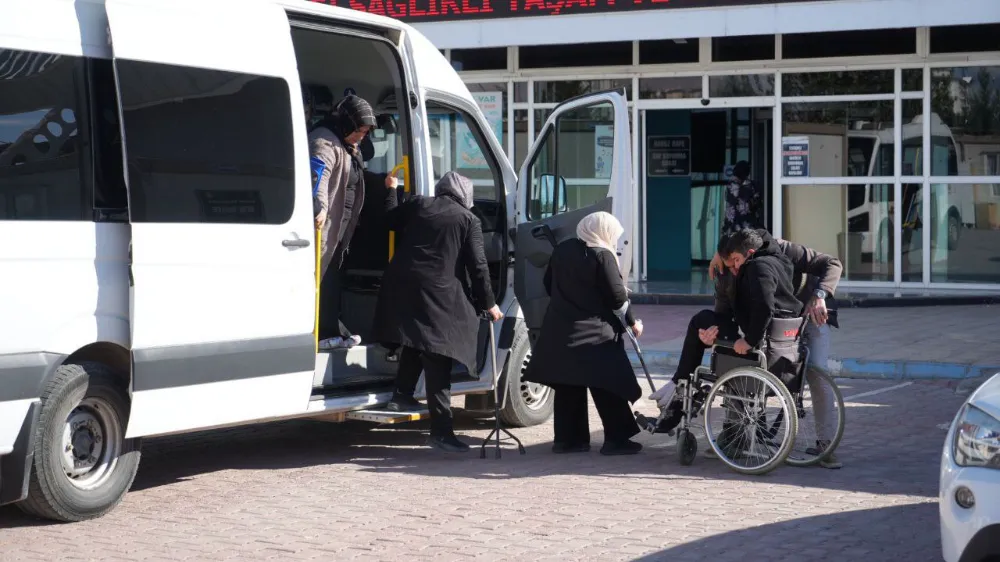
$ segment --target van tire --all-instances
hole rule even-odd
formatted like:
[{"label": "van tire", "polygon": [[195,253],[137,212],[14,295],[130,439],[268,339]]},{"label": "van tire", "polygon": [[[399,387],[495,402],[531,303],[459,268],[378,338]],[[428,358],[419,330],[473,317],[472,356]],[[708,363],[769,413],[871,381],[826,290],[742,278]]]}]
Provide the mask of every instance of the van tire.
[{"label": "van tire", "polygon": [[523,323],[519,323],[507,364],[507,372],[504,381],[507,401],[500,413],[500,421],[510,427],[528,427],[542,424],[552,416],[554,404],[554,393],[551,388],[533,383],[522,383],[521,377],[530,362],[531,352],[527,331]]},{"label": "van tire", "polygon": [[[131,486],[139,465],[141,439],[124,439],[130,408],[130,401],[123,382],[106,366],[99,363],[82,362],[59,366],[41,395],[41,410],[35,436],[34,454],[27,498],[17,505],[26,513],[48,519],[70,522],[92,519],[105,515],[120,503]],[[81,453],[65,444],[64,432],[71,421],[74,428],[70,441]],[[71,461],[79,472],[75,479],[66,472]],[[79,454],[88,454],[88,458],[80,459]]]}]

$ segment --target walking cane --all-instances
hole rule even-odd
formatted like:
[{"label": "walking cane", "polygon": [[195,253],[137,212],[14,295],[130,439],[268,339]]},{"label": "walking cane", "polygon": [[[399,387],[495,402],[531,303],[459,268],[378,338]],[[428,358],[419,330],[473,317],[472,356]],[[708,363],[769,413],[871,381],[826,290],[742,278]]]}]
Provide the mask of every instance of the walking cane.
[{"label": "walking cane", "polygon": [[501,404],[498,387],[499,383],[496,350],[496,341],[494,335],[494,323],[487,313],[484,317],[489,327],[489,339],[488,343],[490,350],[492,371],[494,406],[494,414],[495,426],[482,443],[480,457],[486,459],[486,447],[495,434],[495,459],[501,459],[501,433],[507,436],[515,442],[521,455],[526,454],[526,450],[520,440],[505,428],[501,427],[500,412],[506,403],[507,392],[503,393],[503,404]]}]

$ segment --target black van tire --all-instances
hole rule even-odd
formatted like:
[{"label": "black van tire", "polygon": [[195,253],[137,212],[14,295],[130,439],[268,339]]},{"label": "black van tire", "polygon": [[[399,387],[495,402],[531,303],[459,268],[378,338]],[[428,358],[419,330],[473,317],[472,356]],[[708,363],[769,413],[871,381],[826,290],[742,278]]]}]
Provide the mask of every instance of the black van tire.
[{"label": "black van tire", "polygon": [[[124,439],[130,408],[130,403],[124,382],[103,364],[87,362],[60,365],[42,393],[41,400],[42,405],[35,437],[35,445],[27,499],[18,504],[23,511],[42,518],[70,522],[92,519],[105,515],[120,503],[131,486],[139,465],[141,439]],[[72,480],[64,467],[64,430],[72,414],[75,418],[73,423],[83,428],[76,444],[93,452],[93,457],[86,459],[82,471],[93,462],[93,466],[87,474],[96,476],[91,488],[83,489]],[[93,438],[94,449],[88,447],[89,438]]]},{"label": "black van tire", "polygon": [[527,331],[523,323],[519,323],[507,364],[507,371],[505,379],[506,404],[500,413],[500,419],[505,425],[513,427],[528,427],[542,424],[551,417],[554,405],[554,392],[549,388],[527,383],[522,387],[521,377],[530,362],[531,352]]}]

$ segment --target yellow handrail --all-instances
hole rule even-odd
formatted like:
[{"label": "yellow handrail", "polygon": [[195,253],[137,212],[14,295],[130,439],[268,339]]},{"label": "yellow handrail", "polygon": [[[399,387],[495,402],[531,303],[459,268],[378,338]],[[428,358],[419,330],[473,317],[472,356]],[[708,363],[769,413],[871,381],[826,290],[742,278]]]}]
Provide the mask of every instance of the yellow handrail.
[{"label": "yellow handrail", "polygon": [[322,250],[321,252],[322,229],[317,227],[315,241],[316,245],[315,256],[315,308],[314,329],[315,351],[317,354],[319,350],[319,325],[320,313],[319,309],[320,305],[321,266]]},{"label": "yellow handrail", "polygon": [[[409,170],[408,161],[408,157],[404,155],[400,164],[394,167],[390,173],[391,176],[395,176],[401,169],[404,175],[403,184],[403,192],[408,194],[410,186]],[[394,255],[395,241],[395,232],[390,229],[389,236],[388,259],[390,262]]]}]

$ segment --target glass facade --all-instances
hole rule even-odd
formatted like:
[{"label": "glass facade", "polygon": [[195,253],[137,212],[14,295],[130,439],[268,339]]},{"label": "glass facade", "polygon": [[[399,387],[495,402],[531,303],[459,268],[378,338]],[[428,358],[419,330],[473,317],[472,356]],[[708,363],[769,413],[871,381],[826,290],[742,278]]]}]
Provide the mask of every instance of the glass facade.
[{"label": "glass facade", "polygon": [[[656,206],[670,202],[647,200],[646,151],[653,134],[644,116],[667,111],[688,112],[691,130],[680,133],[694,144],[710,142],[702,131],[714,118],[700,113],[729,112],[719,127],[719,147],[743,147],[719,163],[719,170],[699,159],[699,145],[692,148],[693,159],[685,176],[695,196],[702,227],[714,229],[723,210],[714,191],[721,189],[734,160],[750,160],[753,179],[765,190],[767,226],[777,235],[839,257],[845,265],[845,285],[940,288],[955,287],[983,288],[1000,286],[1000,55],[926,54],[933,28],[887,33],[893,44],[872,44],[871,52],[828,53],[818,50],[788,55],[789,49],[799,49],[800,38],[784,36],[784,50],[768,48],[767,36],[753,38],[754,51],[741,57],[738,45],[711,39],[712,60],[693,61],[692,40],[668,44],[675,56],[653,60],[649,43],[639,42],[632,65],[609,66],[603,69],[553,68],[522,73],[517,59],[500,80],[480,72],[465,77],[470,86],[482,83],[503,90],[503,131],[512,141],[502,143],[518,170],[555,105],[573,96],[615,88],[627,92],[632,122],[640,124],[633,149],[638,236],[636,254],[648,252],[654,234],[646,219]],[[595,141],[605,123],[599,114],[561,120],[557,127],[579,127],[581,142],[557,149],[570,199],[590,200],[603,194]],[[705,230],[690,241],[700,260],[706,258],[715,234]],[[635,280],[645,280],[651,269],[642,255],[636,255]],[[747,69],[740,60],[770,60],[765,67]],[[669,64],[684,65],[670,73]]]}]

